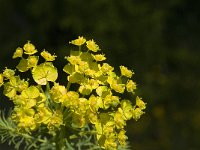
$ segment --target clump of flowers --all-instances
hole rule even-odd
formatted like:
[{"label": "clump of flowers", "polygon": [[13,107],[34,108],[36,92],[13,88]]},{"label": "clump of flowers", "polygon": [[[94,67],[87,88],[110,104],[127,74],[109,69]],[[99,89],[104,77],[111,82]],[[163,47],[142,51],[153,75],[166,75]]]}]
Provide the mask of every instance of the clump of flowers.
[{"label": "clump of flowers", "polygon": [[[0,75],[0,86],[4,87],[3,94],[13,102],[14,106],[7,118],[1,111],[0,130],[1,142],[9,141],[9,143],[14,143],[16,149],[23,145],[25,149],[54,149],[58,150],[89,149],[104,149],[108,150],[127,149],[126,123],[130,119],[138,120],[144,112],[146,105],[141,98],[135,95],[136,84],[132,79],[133,71],[124,66],[119,66],[120,75],[114,72],[114,67],[105,62],[106,58],[100,51],[99,47],[93,39],[88,41],[83,37],[78,36],[78,39],[73,40],[69,43],[78,47],[74,50],[70,52],[70,55],[65,57],[66,63],[62,70],[66,73],[67,83],[61,84],[56,81],[59,76],[58,71],[53,62],[57,56],[51,54],[47,51],[43,51],[37,56],[38,51],[33,44],[29,41],[22,47],[17,48],[13,55],[13,59],[20,59],[18,64],[15,70],[6,68]],[[17,74],[19,72],[27,72],[31,73],[31,79],[27,80],[23,79]],[[126,92],[130,93],[136,98],[130,99],[126,99],[122,98]],[[30,85],[32,78],[35,83]]]}]

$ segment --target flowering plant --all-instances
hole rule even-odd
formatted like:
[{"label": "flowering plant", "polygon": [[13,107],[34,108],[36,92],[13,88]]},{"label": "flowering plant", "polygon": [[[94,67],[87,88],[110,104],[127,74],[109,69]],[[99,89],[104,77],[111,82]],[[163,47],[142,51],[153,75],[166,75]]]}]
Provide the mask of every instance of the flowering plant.
[{"label": "flowering plant", "polygon": [[[122,149],[129,149],[126,142],[127,138],[125,128],[127,120],[134,119],[137,121],[143,113],[146,103],[143,102],[142,99],[135,95],[136,84],[131,78],[134,73],[125,66],[119,67],[121,73],[119,77],[114,71],[114,67],[104,62],[106,58],[104,54],[97,54],[100,50],[99,46],[92,40],[87,40],[83,37],[78,37],[78,39],[73,40],[69,43],[77,46],[77,50],[70,51],[70,56],[66,56],[67,63],[63,69],[66,75],[68,81],[63,85],[57,82],[58,72],[53,63],[57,56],[51,54],[45,50],[40,53],[40,56],[36,55],[38,51],[32,43],[28,41],[23,47],[17,48],[13,55],[13,59],[19,58],[20,60],[15,70],[6,68],[0,75],[0,86],[4,87],[3,94],[13,102],[14,107],[7,116],[1,110],[0,125],[0,132],[1,142],[7,141],[18,149],[22,148],[26,149],[55,150],[53,149],[61,150],[88,149],[92,150],[97,149],[105,149],[109,150]],[[31,73],[31,79],[26,80],[17,75],[16,72],[27,72]],[[131,93],[135,97],[135,101],[122,98],[125,92]],[[39,60],[42,56],[42,62]]]}]

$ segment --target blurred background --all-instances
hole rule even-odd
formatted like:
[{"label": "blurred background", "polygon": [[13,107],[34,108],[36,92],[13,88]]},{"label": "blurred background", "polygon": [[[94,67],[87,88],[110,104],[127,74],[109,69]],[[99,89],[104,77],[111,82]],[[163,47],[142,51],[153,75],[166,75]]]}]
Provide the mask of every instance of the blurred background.
[{"label": "blurred background", "polygon": [[[68,41],[75,39],[80,35],[89,39],[93,38],[101,48],[103,53],[108,57],[107,61],[114,66],[124,65],[134,70],[135,74],[133,79],[137,82],[138,88],[137,93],[147,104],[146,114],[137,122],[133,121],[128,122],[127,133],[133,150],[200,150],[200,77],[200,9],[199,11],[200,1],[190,0],[170,0],[166,1],[152,0],[97,0],[93,1],[89,0],[18,0],[14,1],[10,0],[0,0],[0,69],[3,70],[5,66],[12,68],[16,66],[16,61],[11,59],[13,53],[18,46],[22,46],[29,40],[33,42],[39,51],[45,49],[50,52],[57,54],[59,61],[56,61],[57,67],[62,69],[66,62],[63,57],[69,53],[69,46]],[[4,109],[10,107],[10,102],[3,96],[1,91],[0,109]],[[5,144],[1,144],[0,149],[9,149]],[[64,78],[64,74],[60,74]]]}]

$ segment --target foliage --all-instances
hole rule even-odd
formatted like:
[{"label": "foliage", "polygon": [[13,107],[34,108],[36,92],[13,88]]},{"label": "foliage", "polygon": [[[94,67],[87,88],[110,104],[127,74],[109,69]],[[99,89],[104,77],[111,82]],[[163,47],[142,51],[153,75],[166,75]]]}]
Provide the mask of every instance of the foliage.
[{"label": "foliage", "polygon": [[[31,148],[44,150],[49,148],[62,150],[67,149],[88,149],[92,150],[97,149],[105,149],[109,150],[120,149],[128,149],[126,132],[125,128],[128,120],[133,119],[137,121],[144,113],[146,106],[142,99],[135,95],[136,83],[131,79],[134,73],[125,66],[119,66],[120,73],[119,77],[114,71],[114,67],[104,62],[106,58],[104,54],[96,53],[101,50],[94,40],[87,40],[79,35],[78,39],[72,40],[70,43],[77,46],[77,50],[71,50],[70,56],[65,56],[67,63],[62,70],[66,73],[67,82],[62,85],[56,80],[59,78],[58,71],[53,62],[57,56],[51,54],[47,51],[43,50],[40,54],[40,56],[36,55],[38,51],[34,45],[29,40],[22,48],[18,47],[13,55],[13,59],[20,59],[16,70],[6,68],[0,76],[0,84],[4,89],[3,94],[13,102],[14,106],[6,119],[3,113],[1,113],[0,127],[1,139],[2,143],[6,141],[14,144],[16,149],[24,148],[25,149],[31,149]],[[31,79],[21,79],[21,75],[15,75],[19,72],[23,73],[27,72],[31,73]],[[124,97],[125,93],[132,94],[132,98],[135,97],[135,101]],[[31,82],[32,78],[34,83]]]}]

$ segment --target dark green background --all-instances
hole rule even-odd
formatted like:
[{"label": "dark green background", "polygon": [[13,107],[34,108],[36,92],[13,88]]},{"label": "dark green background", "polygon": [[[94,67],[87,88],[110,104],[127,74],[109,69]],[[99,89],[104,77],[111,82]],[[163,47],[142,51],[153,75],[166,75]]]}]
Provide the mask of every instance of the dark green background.
[{"label": "dark green background", "polygon": [[[170,0],[166,1],[156,0],[28,0],[0,0],[0,69],[3,70],[5,66],[12,68],[16,65],[16,60],[11,60],[12,54],[18,46],[23,46],[29,39],[35,44],[38,50],[45,49],[58,55],[60,61],[56,60],[56,65],[61,69],[66,62],[62,58],[69,53],[69,48],[68,41],[77,38],[77,36],[82,35],[88,39],[93,38],[107,56],[109,63],[114,66],[124,65],[134,70],[135,73],[134,78],[138,85],[137,93],[148,103],[146,113],[138,122],[132,121],[128,122],[127,132],[133,150],[196,150],[200,149],[200,81],[200,24],[200,1],[190,0]],[[0,105],[1,109],[9,105],[5,97],[1,96]],[[65,74],[60,74],[63,79]],[[2,150],[6,148],[2,146]]]}]

